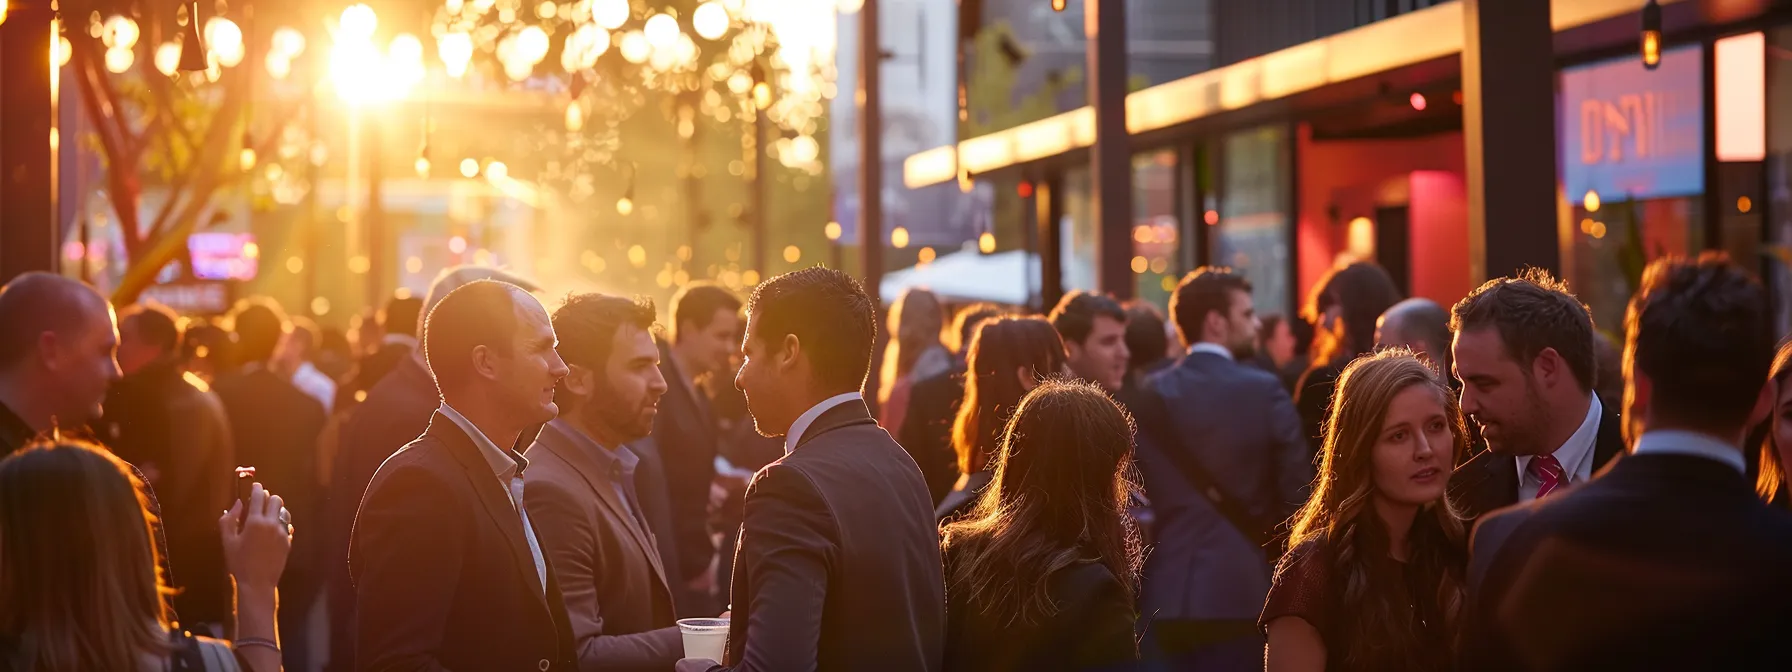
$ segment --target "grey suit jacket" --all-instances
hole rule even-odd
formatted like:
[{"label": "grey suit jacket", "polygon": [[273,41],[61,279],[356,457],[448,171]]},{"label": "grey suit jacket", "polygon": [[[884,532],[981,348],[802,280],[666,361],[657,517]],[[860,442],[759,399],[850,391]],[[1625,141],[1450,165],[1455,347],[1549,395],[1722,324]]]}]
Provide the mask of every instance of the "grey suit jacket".
[{"label": "grey suit jacket", "polygon": [[553,564],[563,593],[581,670],[668,670],[683,654],[682,638],[675,624],[672,598],[654,535],[630,509],[641,511],[638,500],[625,508],[619,500],[609,472],[586,450],[594,450],[564,433],[571,429],[552,423],[545,427],[527,455],[531,463],[525,474],[525,500],[542,549]]},{"label": "grey suit jacket", "polygon": [[[1147,420],[1168,425],[1137,432],[1137,459],[1154,512],[1156,545],[1144,566],[1141,611],[1144,618],[1184,620],[1256,620],[1270,586],[1272,568],[1263,550],[1216,509],[1208,498],[1191,485],[1169,451],[1189,453],[1232,497],[1247,504],[1254,518],[1267,521],[1285,519],[1303,500],[1314,469],[1297,410],[1278,377],[1216,354],[1198,352],[1146,380],[1148,390],[1163,397],[1169,415]],[[1173,437],[1174,445],[1160,445],[1155,436]]]}]

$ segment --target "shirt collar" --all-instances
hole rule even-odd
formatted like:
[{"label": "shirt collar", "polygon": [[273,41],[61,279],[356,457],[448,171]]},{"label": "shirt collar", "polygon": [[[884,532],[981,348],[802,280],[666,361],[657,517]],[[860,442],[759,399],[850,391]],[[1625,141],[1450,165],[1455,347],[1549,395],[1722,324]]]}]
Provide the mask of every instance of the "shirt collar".
[{"label": "shirt collar", "polygon": [[1188,354],[1205,353],[1218,355],[1223,357],[1230,361],[1235,361],[1235,357],[1231,351],[1225,347],[1216,343],[1202,341],[1189,346],[1188,350]]},{"label": "shirt collar", "polygon": [[[1597,440],[1598,427],[1602,412],[1602,404],[1597,394],[1589,394],[1590,399],[1586,415],[1582,423],[1566,442],[1551,453],[1557,460],[1569,482],[1582,481],[1591,476],[1592,470],[1591,460]],[[1516,464],[1520,481],[1522,483],[1532,456],[1518,456]]]},{"label": "shirt collar", "polygon": [[1637,441],[1632,454],[1683,455],[1701,457],[1727,464],[1746,475],[1747,469],[1741,451],[1735,446],[1720,439],[1703,433],[1679,430],[1646,431]]},{"label": "shirt collar", "polygon": [[784,448],[787,455],[792,452],[803,435],[814,421],[823,413],[839,405],[853,401],[862,401],[862,395],[856,391],[841,394],[828,398],[813,406],[802,414],[791,426],[785,437]]},{"label": "shirt collar", "polygon": [[382,345],[402,345],[407,346],[413,349],[417,348],[418,342],[416,337],[408,334],[386,334],[381,341]]},{"label": "shirt collar", "polygon": [[548,424],[570,439],[576,447],[592,457],[602,468],[612,473],[619,472],[624,475],[632,477],[639,460],[633,452],[622,447],[612,449],[606,447],[561,418],[557,418]]},{"label": "shirt collar", "polygon": [[444,401],[438,410],[470,437],[493,472],[502,481],[508,481],[519,466],[526,466],[526,462],[520,464],[509,452],[501,449],[475,425]]}]

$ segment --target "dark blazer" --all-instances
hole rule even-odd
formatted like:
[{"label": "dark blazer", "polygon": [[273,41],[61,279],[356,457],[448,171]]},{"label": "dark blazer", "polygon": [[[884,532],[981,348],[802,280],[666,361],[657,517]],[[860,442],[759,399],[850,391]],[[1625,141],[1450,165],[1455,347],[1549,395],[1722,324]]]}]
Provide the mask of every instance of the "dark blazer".
[{"label": "dark blazer", "polygon": [[638,458],[635,473],[635,485],[642,512],[658,549],[662,566],[668,570],[679,566],[667,488],[663,460],[651,436],[625,446]]},{"label": "dark blazer", "polygon": [[[1006,616],[996,617],[983,613],[969,598],[968,592],[955,586],[948,590],[947,627],[944,671],[949,672],[985,672],[1059,670],[1072,671],[1121,669],[1138,659],[1133,596],[1103,563],[1083,560],[1053,572],[1048,581],[1048,592],[1057,612],[1036,621],[1009,623]],[[946,566],[953,566],[955,552],[947,551]]]},{"label": "dark blazer", "polygon": [[1269,589],[1272,571],[1266,550],[1222,514],[1205,495],[1194,488],[1169,450],[1189,455],[1251,511],[1254,519],[1265,522],[1285,519],[1303,501],[1314,470],[1294,404],[1275,375],[1211,352],[1194,352],[1178,364],[1147,379],[1145,387],[1162,397],[1167,414],[1140,408],[1136,457],[1154,513],[1156,546],[1144,566],[1141,611],[1158,619],[1256,621]]},{"label": "dark blazer", "polygon": [[679,565],[672,569],[671,584],[681,587],[707,570],[716,552],[708,527],[710,486],[714,479],[720,432],[707,401],[678,367],[666,343],[660,342],[660,369],[670,388],[660,401],[654,423],[652,437],[663,464]]},{"label": "dark blazer", "polygon": [[440,401],[432,376],[416,358],[405,357],[395,365],[391,373],[375,384],[340,429],[337,453],[332,465],[330,496],[324,532],[327,538],[322,560],[328,584],[331,637],[331,671],[355,669],[355,590],[350,580],[348,558],[351,531],[365,490],[380,465],[405,445],[419,438],[429,426]]},{"label": "dark blazer", "polygon": [[897,431],[899,442],[915,461],[922,473],[934,502],[941,502],[953,488],[960,475],[956,453],[951,440],[952,427],[965,394],[965,364],[956,360],[951,369],[943,373],[915,382],[911,388],[909,406],[902,425]]},{"label": "dark blazer", "polygon": [[638,496],[626,503],[619,500],[614,483],[621,473],[611,473],[588,451],[605,449],[567,434],[575,429],[552,422],[544,428],[528,455],[531,463],[525,474],[527,507],[544,555],[552,561],[563,593],[581,670],[633,670],[660,672],[668,669],[683,656],[682,638],[675,622],[674,605],[652,531],[646,529]]},{"label": "dark blazer", "polygon": [[802,436],[793,452],[758,472],[748,490],[732,590],[733,610],[727,657],[732,670],[760,672],[866,670],[938,672],[942,664],[945,600],[938,536],[926,486],[915,463],[872,418],[864,402],[849,402],[823,412]]},{"label": "dark blazer", "polygon": [[964,487],[954,487],[939,503],[935,509],[935,516],[942,524],[962,517],[974,509],[983,492],[993,480],[993,470],[983,470],[969,475],[963,479]]},{"label": "dark blazer", "polygon": [[1314,364],[1301,375],[1295,385],[1293,395],[1302,423],[1302,433],[1309,444],[1311,453],[1316,456],[1322,448],[1323,424],[1330,412],[1332,398],[1343,367],[1354,358],[1346,357],[1338,364]]},{"label": "dark blazer", "polygon": [[1470,597],[1460,661],[1464,670],[1716,670],[1783,669],[1784,642],[1792,621],[1792,514],[1761,503],[1747,480],[1732,466],[1698,456],[1648,454],[1627,456],[1593,480],[1566,493],[1495,513],[1483,520],[1473,536]]},{"label": "dark blazer", "polygon": [[[572,670],[576,653],[563,601],[549,557],[545,596],[518,512],[473,440],[449,419],[437,413],[424,434],[381,464],[366,492],[353,528],[349,560],[357,596],[357,670]],[[526,434],[519,446],[535,438]]]},{"label": "dark blazer", "polygon": [[[1515,456],[1484,450],[1456,469],[1449,483],[1450,497],[1472,528],[1474,522],[1490,512],[1516,504],[1519,500],[1518,490],[1520,483]],[[1622,423],[1615,407],[1602,401],[1602,410],[1593,451],[1593,473],[1597,474],[1606,466],[1626,452],[1627,448],[1622,432]]]}]

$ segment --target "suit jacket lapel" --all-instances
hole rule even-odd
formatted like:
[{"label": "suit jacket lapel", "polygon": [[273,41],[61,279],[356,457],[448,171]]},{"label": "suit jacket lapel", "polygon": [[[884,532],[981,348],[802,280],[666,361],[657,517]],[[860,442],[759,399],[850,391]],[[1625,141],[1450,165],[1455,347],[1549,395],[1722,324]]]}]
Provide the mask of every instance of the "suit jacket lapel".
[{"label": "suit jacket lapel", "polygon": [[1592,472],[1595,477],[1626,452],[1628,448],[1623,435],[1621,418],[1611,405],[1602,403],[1603,413],[1597,430],[1594,449]]},{"label": "suit jacket lapel", "polygon": [[667,580],[657,552],[657,547],[646,535],[637,516],[630,515],[629,510],[619,499],[615,488],[602,467],[559,427],[549,425],[541,434],[537,444],[570,464],[589,488],[595,492],[612,519],[622,521],[631,536],[650,560],[651,564],[661,580]]},{"label": "suit jacket lapel", "polygon": [[507,539],[518,570],[528,585],[534,587],[543,607],[547,609],[546,592],[537,573],[533,554],[529,548],[518,507],[521,503],[513,506],[505,488],[499,481],[471,438],[454,423],[438,411],[433,417],[426,433],[437,438],[460,463],[465,470],[482,504]]},{"label": "suit jacket lapel", "polygon": [[863,400],[853,400],[836,406],[824,412],[814,420],[799,439],[795,447],[800,448],[817,437],[833,430],[856,425],[872,424],[876,422],[870,415],[868,407]]}]

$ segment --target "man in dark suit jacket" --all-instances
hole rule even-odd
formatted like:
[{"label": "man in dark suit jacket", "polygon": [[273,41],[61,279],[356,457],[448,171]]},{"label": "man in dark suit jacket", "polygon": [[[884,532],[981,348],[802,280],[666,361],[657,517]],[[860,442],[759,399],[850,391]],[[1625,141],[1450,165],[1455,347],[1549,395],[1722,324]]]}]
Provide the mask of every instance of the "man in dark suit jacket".
[{"label": "man in dark suit jacket", "polygon": [[[748,488],[732,591],[734,609],[725,662],[737,671],[832,670],[938,671],[943,664],[944,582],[934,518],[925,483],[912,459],[873,420],[859,393],[870,367],[874,305],[855,280],[839,271],[816,267],[772,278],[757,288],[749,305],[744,364],[736,379],[762,435],[785,435],[786,456],[760,470]],[[713,661],[684,660],[678,670],[708,670]]]},{"label": "man in dark suit jacket", "polygon": [[676,626],[672,594],[634,482],[638,457],[624,445],[651,432],[656,404],[668,388],[657,367],[658,352],[650,333],[655,315],[653,304],[593,293],[572,296],[552,316],[560,352],[570,371],[555,392],[561,415],[543,430],[531,453],[536,457],[528,475],[526,497],[546,555],[554,562],[578,647],[581,670],[667,670],[683,655],[682,638]]},{"label": "man in dark suit jacket", "polygon": [[[327,420],[322,404],[293,385],[288,376],[275,370],[272,362],[291,326],[281,308],[269,298],[242,302],[230,315],[241,365],[235,373],[219,378],[214,386],[228,418],[237,465],[255,467],[257,480],[282,497],[295,521],[320,520],[323,493],[316,465],[318,438]],[[280,582],[281,599],[280,622],[285,666],[300,670],[308,667],[310,610],[323,586],[320,558],[322,535],[295,535],[293,549]]]},{"label": "man in dark suit jacket", "polygon": [[[1182,340],[1193,344],[1182,362],[1147,379],[1145,389],[1163,402],[1140,407],[1137,457],[1155,517],[1157,547],[1147,559],[1142,578],[1141,613],[1155,619],[1146,629],[1146,656],[1184,670],[1241,670],[1261,668],[1264,640],[1255,623],[1270,588],[1271,566],[1261,540],[1269,528],[1301,504],[1313,471],[1299,416],[1286,390],[1275,376],[1246,363],[1255,345],[1257,324],[1249,282],[1225,268],[1201,268],[1182,279],[1169,307]],[[1232,519],[1192,482],[1184,464],[1197,464],[1252,517],[1249,522]]]},{"label": "man in dark suit jacket", "polygon": [[1780,669],[1792,616],[1792,515],[1761,502],[1746,477],[1741,445],[1746,429],[1770,416],[1777,392],[1767,378],[1773,351],[1770,313],[1763,288],[1721,253],[1707,252],[1695,261],[1670,256],[1651,264],[1629,309],[1625,369],[1628,375],[1625,416],[1643,431],[1633,452],[1584,486],[1489,515],[1475,531],[1461,664],[1465,670]]},{"label": "man in dark suit jacket", "polygon": [[951,430],[965,394],[966,352],[979,326],[985,321],[1003,315],[1002,309],[991,303],[977,303],[961,308],[954,316],[954,332],[957,336],[953,363],[947,371],[915,382],[910,393],[909,408],[901,427],[896,429],[899,442],[919,466],[927,483],[932,500],[937,504],[953,489],[960,475],[955,450],[951,441]]},{"label": "man in dark suit jacket", "polygon": [[708,616],[717,612],[715,574],[717,551],[708,523],[711,486],[715,479],[720,432],[707,396],[697,383],[707,375],[725,375],[730,352],[738,345],[741,303],[731,292],[707,281],[688,284],[672,299],[671,312],[673,323],[669,341],[660,346],[660,371],[669,388],[656,417],[652,436],[664,466],[678,561],[671,582],[678,600],[680,616]]},{"label": "man in dark suit jacket", "polygon": [[[424,433],[441,402],[421,349],[412,349],[407,356],[398,360],[391,372],[374,383],[364,400],[356,406],[340,430],[335,457],[331,465],[328,515],[323,532],[326,540],[322,563],[329,581],[330,641],[330,666],[332,672],[342,672],[355,669],[355,595],[347,562],[351,530],[364,493],[376,470],[389,457]],[[478,280],[497,280],[538,292],[534,283],[490,267],[460,266],[444,270],[433,283],[424,303],[424,315],[455,289]],[[421,319],[413,331],[422,331]],[[389,311],[386,320],[394,319]]]},{"label": "man in dark suit jacket", "polygon": [[[1450,329],[1455,333],[1450,361],[1461,384],[1461,411],[1478,427],[1489,448],[1458,468],[1449,484],[1452,498],[1471,521],[1495,509],[1534,499],[1559,487],[1585,482],[1625,450],[1618,415],[1595,394],[1594,327],[1589,310],[1558,281],[1535,269],[1516,277],[1490,280],[1453,307]],[[1544,481],[1556,482],[1545,491]]]},{"label": "man in dark suit jacket", "polygon": [[521,454],[558,410],[553,401],[554,386],[568,370],[554,349],[556,340],[546,311],[524,289],[504,283],[480,280],[449,293],[425,319],[425,353],[443,400],[426,433],[381,464],[364,496],[351,538],[350,565],[356,589],[357,668],[373,670],[528,670],[573,669],[574,647],[560,591],[528,517],[523,488],[529,462]]}]

